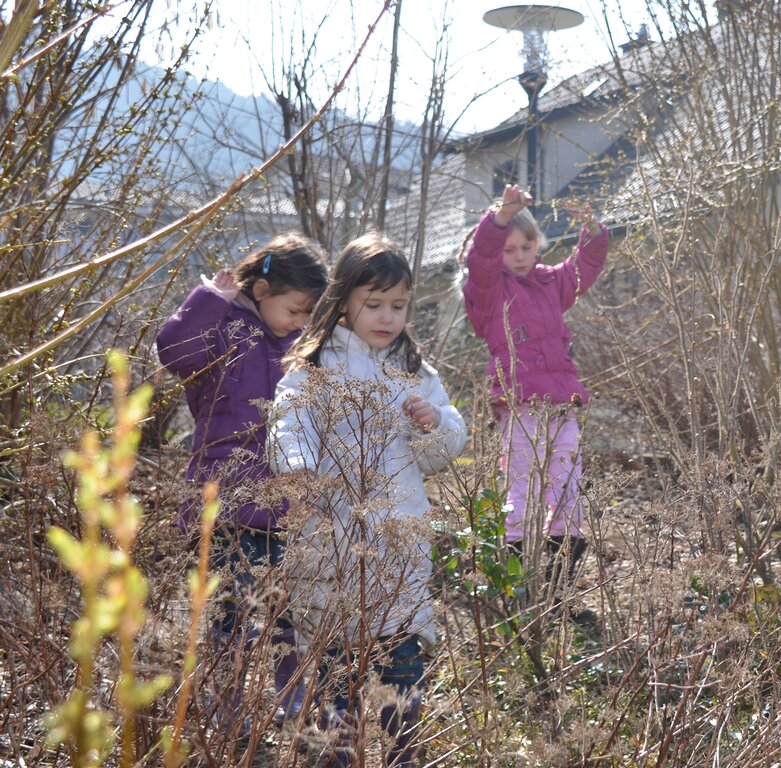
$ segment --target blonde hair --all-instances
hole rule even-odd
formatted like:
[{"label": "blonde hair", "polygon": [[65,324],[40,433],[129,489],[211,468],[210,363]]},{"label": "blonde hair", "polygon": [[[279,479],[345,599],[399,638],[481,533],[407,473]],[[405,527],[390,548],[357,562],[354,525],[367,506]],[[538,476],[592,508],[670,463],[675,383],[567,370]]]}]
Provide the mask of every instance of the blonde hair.
[{"label": "blonde hair", "polygon": [[540,249],[545,248],[548,244],[548,240],[546,236],[540,228],[538,223],[530,211],[526,207],[513,216],[509,224],[510,230],[519,230],[529,239],[537,242]]}]

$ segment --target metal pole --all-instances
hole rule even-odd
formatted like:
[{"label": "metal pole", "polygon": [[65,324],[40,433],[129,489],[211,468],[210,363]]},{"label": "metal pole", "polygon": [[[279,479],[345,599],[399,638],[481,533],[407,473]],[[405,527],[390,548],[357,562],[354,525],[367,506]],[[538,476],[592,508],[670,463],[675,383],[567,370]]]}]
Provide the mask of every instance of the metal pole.
[{"label": "metal pole", "polygon": [[539,93],[548,80],[545,72],[535,71],[526,71],[517,78],[527,95],[529,103],[528,109],[526,138],[527,142],[527,183],[528,191],[535,203],[540,202],[537,198],[538,188],[542,192],[541,174],[538,168],[538,149],[539,127],[538,99]]}]

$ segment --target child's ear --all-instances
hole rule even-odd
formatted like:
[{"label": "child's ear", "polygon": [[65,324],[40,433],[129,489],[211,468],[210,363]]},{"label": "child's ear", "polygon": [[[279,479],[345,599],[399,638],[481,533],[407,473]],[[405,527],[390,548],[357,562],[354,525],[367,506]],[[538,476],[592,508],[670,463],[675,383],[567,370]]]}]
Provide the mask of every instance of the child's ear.
[{"label": "child's ear", "polygon": [[260,278],[253,285],[252,291],[254,300],[259,302],[270,295],[270,286],[267,280]]}]

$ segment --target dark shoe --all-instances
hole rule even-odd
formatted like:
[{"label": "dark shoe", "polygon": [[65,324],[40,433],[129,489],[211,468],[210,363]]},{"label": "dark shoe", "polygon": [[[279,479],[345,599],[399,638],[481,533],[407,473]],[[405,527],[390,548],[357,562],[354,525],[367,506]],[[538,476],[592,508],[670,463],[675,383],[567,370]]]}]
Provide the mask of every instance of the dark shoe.
[{"label": "dark shoe", "polygon": [[300,705],[286,709],[283,707],[277,707],[272,719],[272,724],[276,727],[280,729],[287,726],[295,726],[307,718],[302,718],[302,709]]},{"label": "dark shoe", "polygon": [[420,717],[421,699],[420,694],[414,694],[406,704],[402,701],[397,704],[391,704],[383,706],[380,713],[380,720],[382,728],[391,736],[393,742],[386,756],[385,765],[391,768],[417,768],[418,764],[416,760],[418,749],[419,730],[418,725]]},{"label": "dark shoe", "polygon": [[320,718],[320,727],[329,737],[329,743],[324,754],[326,755],[325,768],[350,768],[353,762],[355,729],[352,724],[353,719],[347,711],[342,709],[329,709],[323,711]]},{"label": "dark shoe", "polygon": [[568,617],[571,623],[579,627],[586,629],[593,628],[597,626],[599,622],[599,617],[597,613],[587,608],[584,608],[579,610],[569,611]]}]

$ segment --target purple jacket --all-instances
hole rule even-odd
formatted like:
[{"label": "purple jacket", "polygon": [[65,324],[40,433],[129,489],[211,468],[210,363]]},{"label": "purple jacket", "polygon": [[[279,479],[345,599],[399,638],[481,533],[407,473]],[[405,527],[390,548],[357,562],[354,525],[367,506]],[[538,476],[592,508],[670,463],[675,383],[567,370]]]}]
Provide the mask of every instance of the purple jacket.
[{"label": "purple jacket", "polygon": [[[467,314],[477,335],[486,340],[490,354],[488,371],[493,380],[491,394],[497,404],[506,398],[506,392],[512,389],[518,402],[528,401],[535,396],[559,403],[568,403],[574,394],[585,404],[589,395],[578,377],[570,352],[571,333],[564,321],[564,314],[594,282],[604,266],[607,254],[609,234],[603,225],[600,234],[590,237],[585,227],[581,230],[577,251],[563,262],[554,266],[538,263],[529,275],[522,277],[513,275],[503,267],[503,246],[510,230],[495,223],[493,212],[487,212],[478,226],[467,258],[468,276],[463,289]],[[505,312],[511,336],[509,343],[505,329]]]},{"label": "purple jacket", "polygon": [[285,504],[273,509],[259,507],[252,499],[258,497],[257,486],[271,476],[265,457],[266,417],[259,400],[273,401],[276,385],[281,377],[281,359],[298,334],[276,339],[256,314],[236,303],[230,303],[204,286],[197,286],[178,310],[163,324],[156,338],[160,360],[166,368],[184,380],[187,402],[195,423],[192,444],[192,456],[186,474],[187,482],[198,486],[180,509],[179,527],[183,528],[193,521],[195,510],[200,509],[200,485],[208,479],[218,479],[221,489],[221,518],[243,526],[261,529],[273,528],[286,511]]}]

